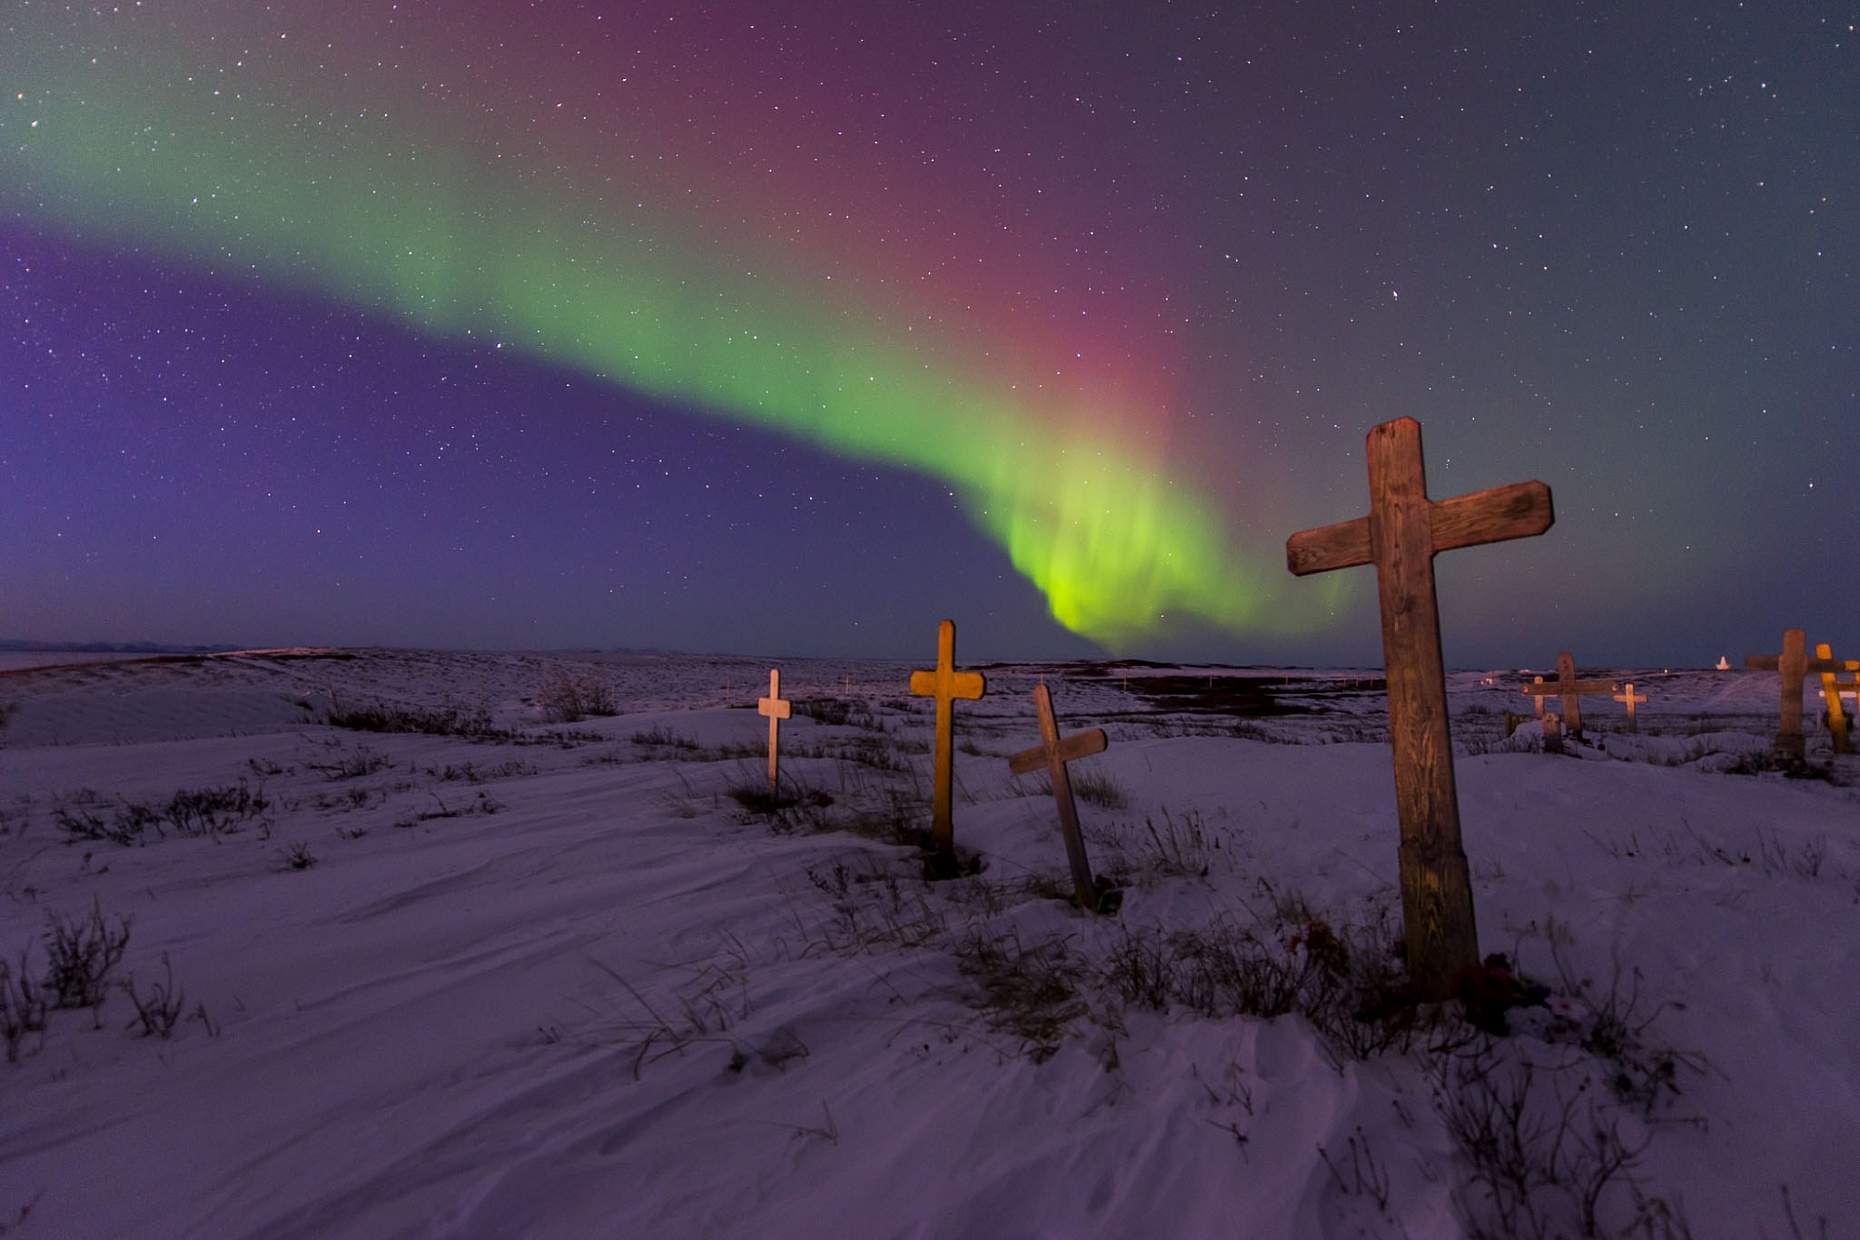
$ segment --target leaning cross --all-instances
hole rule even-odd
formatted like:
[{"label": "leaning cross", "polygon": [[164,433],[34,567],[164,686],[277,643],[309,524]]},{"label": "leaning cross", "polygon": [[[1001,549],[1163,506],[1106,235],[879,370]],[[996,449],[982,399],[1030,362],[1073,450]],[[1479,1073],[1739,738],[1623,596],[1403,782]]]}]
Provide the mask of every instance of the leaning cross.
[{"label": "leaning cross", "polygon": [[1808,672],[1838,671],[1845,666],[1841,661],[1819,658],[1810,662],[1806,657],[1805,631],[1798,627],[1784,630],[1783,645],[1781,653],[1746,657],[1744,667],[1754,670],[1773,670],[1779,672],[1781,681],[1780,724],[1775,744],[1779,752],[1799,758],[1806,752],[1802,726],[1802,696],[1805,677]]},{"label": "leaning cross", "polygon": [[1613,694],[1617,687],[1614,682],[1606,680],[1577,680],[1573,655],[1569,652],[1561,652],[1557,661],[1557,679],[1552,681],[1535,678],[1533,683],[1523,687],[1522,692],[1540,701],[1546,693],[1561,696],[1562,716],[1566,732],[1573,736],[1580,734],[1582,728],[1579,699],[1581,695]]},{"label": "leaning cross", "polygon": [[953,666],[955,626],[952,620],[945,619],[939,624],[937,667],[933,670],[914,670],[910,678],[910,690],[914,695],[934,697],[936,702],[932,842],[936,851],[946,853],[953,851],[953,825],[951,809],[953,773],[953,703],[955,699],[976,700],[985,694],[985,679],[979,672],[958,672]]},{"label": "leaning cross", "polygon": [[772,791],[778,787],[778,738],[779,720],[791,717],[791,702],[780,697],[780,669],[770,669],[769,696],[758,699],[757,706],[758,713],[769,718],[768,745],[768,777]]},{"label": "leaning cross", "polygon": [[1432,557],[1446,550],[1541,534],[1554,523],[1551,490],[1539,481],[1513,484],[1440,501],[1427,497],[1420,423],[1407,417],[1373,427],[1366,438],[1371,507],[1368,517],[1296,533],[1286,541],[1288,569],[1301,575],[1373,563],[1377,574],[1401,843],[1399,854],[1407,962],[1419,998],[1436,1001],[1451,996],[1458,974],[1478,963],[1476,928],[1466,858],[1462,849]]},{"label": "leaning cross", "polygon": [[1096,911],[1098,898],[1083,843],[1067,768],[1070,761],[1103,752],[1108,743],[1103,729],[1097,728],[1060,738],[1048,687],[1041,682],[1033,690],[1042,738],[1040,745],[1013,755],[1008,760],[1010,774],[1019,776],[1045,767],[1052,787],[1078,903],[1087,910]]},{"label": "leaning cross", "polygon": [[1637,731],[1637,716],[1636,709],[1637,705],[1648,700],[1645,694],[1637,695],[1634,690],[1634,682],[1627,682],[1624,687],[1626,692],[1613,695],[1613,700],[1624,703],[1626,707],[1629,731]]},{"label": "leaning cross", "polygon": [[1818,643],[1815,649],[1818,664],[1826,665],[1819,673],[1826,707],[1828,724],[1835,753],[1853,753],[1853,747],[1849,737],[1847,721],[1841,704],[1836,669],[1860,667],[1860,663],[1852,660],[1838,661],[1833,658],[1830,643]]}]

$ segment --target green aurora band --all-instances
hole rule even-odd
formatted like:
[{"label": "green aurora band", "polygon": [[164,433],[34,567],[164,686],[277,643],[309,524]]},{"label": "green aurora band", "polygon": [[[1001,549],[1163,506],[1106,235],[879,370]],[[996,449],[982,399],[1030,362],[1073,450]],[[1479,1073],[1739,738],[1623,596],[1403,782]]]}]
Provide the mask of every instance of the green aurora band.
[{"label": "green aurora band", "polygon": [[1155,469],[1140,446],[1103,428],[1160,414],[1110,409],[1053,410],[1053,398],[894,329],[852,297],[799,288],[780,263],[615,213],[572,187],[492,175],[469,157],[400,133],[397,145],[338,138],[294,120],[287,101],[244,98],[235,115],[200,82],[88,69],[81,92],[63,86],[76,71],[74,51],[15,37],[0,55],[6,112],[0,115],[0,206],[81,243],[134,249],[333,299],[435,336],[498,339],[531,355],[714,415],[762,423],[848,457],[895,464],[948,481],[969,517],[1044,594],[1056,621],[1115,650],[1179,616],[1235,633],[1304,628],[1338,602],[1341,577],[1301,594],[1296,614],[1267,584],[1284,570],[1234,548],[1216,505]]}]

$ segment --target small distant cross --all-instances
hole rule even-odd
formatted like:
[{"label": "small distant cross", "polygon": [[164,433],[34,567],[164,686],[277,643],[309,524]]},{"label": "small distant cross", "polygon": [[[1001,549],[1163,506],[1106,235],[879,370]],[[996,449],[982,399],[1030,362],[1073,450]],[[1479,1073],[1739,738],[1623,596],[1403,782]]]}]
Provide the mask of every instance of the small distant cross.
[{"label": "small distant cross", "polygon": [[1432,557],[1445,550],[1542,534],[1554,521],[1550,488],[1537,481],[1513,484],[1440,501],[1427,497],[1420,423],[1408,417],[1373,426],[1366,439],[1371,505],[1369,516],[1293,534],[1286,543],[1288,569],[1302,575],[1374,563],[1377,575],[1401,843],[1399,856],[1407,962],[1418,997],[1434,1001],[1452,996],[1458,975],[1479,962],[1468,864],[1462,847]]},{"label": "small distant cross", "polygon": [[939,624],[937,666],[932,670],[913,670],[910,679],[911,694],[935,698],[935,763],[934,767],[932,845],[938,852],[953,852],[952,788],[953,778],[953,700],[976,700],[984,697],[985,680],[981,673],[957,671],[954,666],[954,620],[945,619]]},{"label": "small distant cross", "polygon": [[1089,866],[1079,825],[1067,767],[1070,761],[1103,752],[1109,743],[1102,729],[1097,728],[1060,738],[1048,687],[1042,682],[1033,691],[1042,738],[1042,744],[1011,756],[1008,760],[1010,774],[1019,776],[1045,767],[1052,787],[1078,903],[1087,910],[1095,911],[1098,905],[1098,895]]},{"label": "small distant cross", "polygon": [[1745,657],[1745,667],[1754,670],[1779,671],[1781,683],[1780,724],[1775,746],[1779,752],[1799,758],[1806,754],[1802,725],[1802,695],[1806,674],[1810,672],[1831,672],[1840,670],[1846,665],[1839,661],[1818,657],[1813,661],[1807,660],[1805,630],[1798,628],[1784,630],[1781,653]]},{"label": "small distant cross", "polygon": [[1577,680],[1573,655],[1567,651],[1559,654],[1557,680],[1551,681],[1536,676],[1532,684],[1523,687],[1522,692],[1541,701],[1542,690],[1561,697],[1562,717],[1567,733],[1573,736],[1581,735],[1580,695],[1614,694],[1617,687],[1616,682],[1605,680]]},{"label": "small distant cross", "polygon": [[768,742],[768,778],[772,791],[778,787],[778,740],[780,720],[791,718],[791,702],[780,697],[780,670],[772,668],[770,672],[769,691],[768,696],[758,699],[757,708],[759,714],[767,717],[769,721]]},{"label": "small distant cross", "polygon": [[1648,700],[1644,694],[1636,695],[1633,682],[1626,682],[1624,693],[1614,695],[1613,700],[1624,703],[1626,708],[1629,731],[1638,731],[1636,706]]},{"label": "small distant cross", "polygon": [[1540,675],[1534,675],[1531,684],[1524,687],[1522,691],[1528,696],[1532,697],[1536,716],[1541,720],[1544,716],[1543,702],[1545,698],[1552,695],[1548,690],[1543,688],[1544,678]]}]

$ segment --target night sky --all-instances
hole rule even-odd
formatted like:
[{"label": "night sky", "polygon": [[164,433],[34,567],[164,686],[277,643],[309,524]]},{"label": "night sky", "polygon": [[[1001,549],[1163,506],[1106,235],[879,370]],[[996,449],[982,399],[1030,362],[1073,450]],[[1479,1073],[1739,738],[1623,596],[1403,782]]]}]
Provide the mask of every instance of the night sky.
[{"label": "night sky", "polygon": [[1437,562],[1449,664],[1540,667],[1568,647],[1586,664],[1692,665],[1776,649],[1785,625],[1852,648],[1860,629],[1860,6],[1802,2],[1494,5],[935,3],[130,2],[96,9],[13,0],[0,33],[0,637],[470,647],[649,647],[750,653],[929,657],[939,616],[957,618],[963,659],[1096,654],[1322,664],[1381,661],[1370,569],[1295,580],[1282,564],[1287,534],[1367,511],[1363,434],[1379,420],[1419,418],[1435,498],[1536,477],[1552,486],[1558,523],[1541,539],[1446,553]]}]

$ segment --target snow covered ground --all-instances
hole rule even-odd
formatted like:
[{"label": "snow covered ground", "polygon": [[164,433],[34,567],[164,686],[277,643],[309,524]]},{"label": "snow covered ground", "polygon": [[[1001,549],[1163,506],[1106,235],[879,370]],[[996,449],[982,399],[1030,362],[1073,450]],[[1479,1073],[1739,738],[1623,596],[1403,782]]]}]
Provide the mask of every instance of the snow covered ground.
[{"label": "snow covered ground", "polygon": [[[988,697],[958,706],[956,840],[980,872],[930,884],[912,840],[928,821],[929,704],[906,693],[907,664],[786,661],[783,804],[760,798],[766,662],[690,656],[291,651],[17,670],[0,678],[0,945],[14,1026],[64,940],[66,999],[0,1063],[0,1235],[65,1237],[704,1236],[1029,1237],[1605,1235],[1771,1237],[1860,1234],[1860,935],[1860,763],[1810,731],[1811,779],[1765,769],[1778,685],[1774,674],[1592,669],[1650,694],[1634,736],[1613,702],[1585,701],[1593,745],[1543,754],[1511,670],[1452,677],[1458,781],[1483,951],[1509,957],[1477,1014],[1504,1037],[1399,1001],[1397,830],[1378,672],[1063,664],[987,667]],[[1074,767],[1093,865],[1121,890],[1114,914],[1090,916],[1065,903],[1066,859],[1039,779],[1008,777],[1004,755],[1037,742],[1028,689],[1044,677],[1067,730],[1102,724],[1112,746]],[[620,715],[545,723],[536,701],[559,674],[609,685]],[[479,732],[479,736],[360,731],[321,723],[335,710]]]}]

